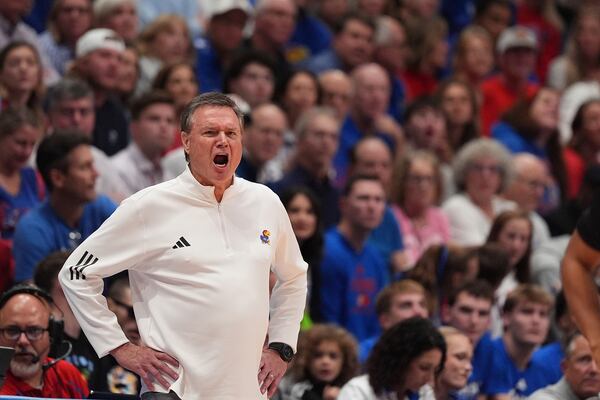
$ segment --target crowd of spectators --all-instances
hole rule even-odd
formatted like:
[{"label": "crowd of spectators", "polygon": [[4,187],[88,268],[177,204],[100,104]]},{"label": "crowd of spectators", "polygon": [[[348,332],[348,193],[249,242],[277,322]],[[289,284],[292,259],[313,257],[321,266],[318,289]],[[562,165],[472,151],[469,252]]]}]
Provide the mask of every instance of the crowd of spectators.
[{"label": "crowd of spectators", "polygon": [[[187,167],[178,125],[181,110],[195,95],[215,90],[231,95],[245,115],[244,153],[235,177],[266,184],[281,197],[309,270],[309,294],[297,354],[276,396],[279,400],[342,399],[585,399],[600,394],[600,371],[591,358],[590,345],[570,321],[561,289],[560,261],[578,219],[600,189],[600,4],[591,0],[1,0],[0,13],[0,292],[20,283],[34,283],[49,294],[44,303],[64,321],[64,337],[74,347],[67,360],[76,366],[91,390],[136,394],[140,380],[109,358],[98,359],[67,304],[55,278],[67,255],[108,218],[124,198],[149,186],[177,177]],[[8,316],[18,315],[28,303],[43,322],[48,311],[31,299],[16,302],[8,298],[0,311],[0,342],[57,358],[63,353],[58,349],[43,350],[35,333],[6,330]],[[107,301],[132,343],[139,339],[126,275],[106,283]],[[10,367],[25,394],[27,371]],[[81,265],[95,262],[91,254]]]}]

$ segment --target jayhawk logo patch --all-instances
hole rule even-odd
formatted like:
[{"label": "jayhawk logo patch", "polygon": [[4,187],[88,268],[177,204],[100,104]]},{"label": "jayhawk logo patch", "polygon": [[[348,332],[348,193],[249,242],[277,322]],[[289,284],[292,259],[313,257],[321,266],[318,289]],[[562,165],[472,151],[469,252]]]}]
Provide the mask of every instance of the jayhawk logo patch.
[{"label": "jayhawk logo patch", "polygon": [[263,230],[261,236],[260,234],[260,239],[263,244],[270,244],[270,234],[269,230],[264,229],[266,230]]}]

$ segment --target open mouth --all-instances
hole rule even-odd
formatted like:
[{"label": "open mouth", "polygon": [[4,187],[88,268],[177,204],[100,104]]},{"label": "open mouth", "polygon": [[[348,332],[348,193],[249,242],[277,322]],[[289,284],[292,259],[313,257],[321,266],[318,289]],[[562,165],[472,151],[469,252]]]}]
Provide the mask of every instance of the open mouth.
[{"label": "open mouth", "polygon": [[216,155],[213,159],[214,164],[219,167],[225,167],[228,163],[229,158],[228,155]]}]

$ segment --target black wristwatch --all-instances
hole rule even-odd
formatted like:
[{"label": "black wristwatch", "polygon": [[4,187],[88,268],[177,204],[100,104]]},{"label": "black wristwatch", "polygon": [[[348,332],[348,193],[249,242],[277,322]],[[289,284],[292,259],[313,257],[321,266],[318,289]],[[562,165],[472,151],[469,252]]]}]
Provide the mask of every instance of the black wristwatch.
[{"label": "black wristwatch", "polygon": [[292,360],[294,356],[294,352],[291,346],[288,345],[284,343],[278,342],[274,342],[269,344],[268,348],[274,350],[278,352],[282,360],[288,363]]}]

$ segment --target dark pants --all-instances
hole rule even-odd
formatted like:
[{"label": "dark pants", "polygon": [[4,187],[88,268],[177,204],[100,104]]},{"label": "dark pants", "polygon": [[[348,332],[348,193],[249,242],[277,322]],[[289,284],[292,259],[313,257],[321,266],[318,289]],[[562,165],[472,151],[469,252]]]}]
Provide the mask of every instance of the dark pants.
[{"label": "dark pants", "polygon": [[177,395],[175,392],[172,391],[168,393],[151,392],[147,392],[142,395],[141,399],[144,400],[181,400]]}]

